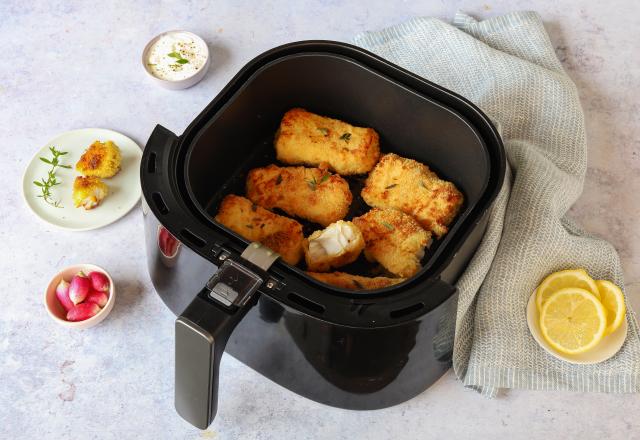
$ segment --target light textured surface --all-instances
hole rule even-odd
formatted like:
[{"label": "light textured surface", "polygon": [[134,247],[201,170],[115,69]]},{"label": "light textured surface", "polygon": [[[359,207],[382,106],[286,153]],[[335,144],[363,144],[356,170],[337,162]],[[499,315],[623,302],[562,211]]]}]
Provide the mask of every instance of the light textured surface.
[{"label": "light textured surface", "polygon": [[622,269],[617,253],[609,243],[579,229],[566,213],[581,194],[587,165],[586,135],[583,114],[574,84],[563,70],[538,14],[534,12],[515,12],[480,22],[463,13],[456,14],[453,26],[432,18],[418,18],[381,31],[361,34],[356,40],[358,44],[424,77],[461,94],[480,106],[494,121],[502,135],[509,166],[502,189],[494,205],[484,239],[457,285],[459,292],[453,359],[454,371],[464,384],[494,397],[500,388],[616,392],[640,392],[640,340],[635,315],[629,307],[627,315],[629,329],[625,344],[613,358],[595,365],[571,365],[548,355],[532,338],[525,320],[512,316],[525,310],[529,297],[543,278],[553,271],[583,266],[595,279],[607,279],[623,287]]},{"label": "light textured surface", "polygon": [[[351,412],[318,405],[280,388],[228,356],[223,359],[220,408],[217,419],[209,430],[202,433],[183,422],[173,411],[173,317],[150,287],[144,256],[141,214],[136,210],[114,225],[89,233],[64,233],[39,222],[25,207],[19,195],[20,175],[32,153],[57,134],[68,129],[95,126],[116,129],[143,144],[157,122],[179,133],[247,60],[272,46],[297,39],[322,38],[350,41],[357,32],[385,27],[419,15],[451,19],[458,8],[483,18],[516,9],[538,9],[561,62],[576,84],[585,111],[589,154],[584,193],[570,211],[584,228],[611,241],[620,253],[629,298],[637,310],[640,303],[640,178],[640,123],[640,69],[637,52],[640,30],[639,5],[631,0],[620,6],[605,2],[553,1],[492,1],[406,2],[370,1],[365,9],[356,2],[331,1],[317,2],[122,2],[29,2],[7,0],[0,2],[0,36],[3,42],[3,64],[0,68],[1,236],[5,251],[0,261],[0,281],[6,290],[0,295],[0,438],[62,438],[177,438],[256,439],[327,438],[333,439],[518,438],[640,438],[639,396],[554,392],[511,391],[490,401],[465,388],[449,373],[426,392],[401,406],[373,412]],[[56,326],[43,309],[41,291],[57,268],[86,260],[106,267],[117,280],[118,300],[109,318],[95,329],[72,332]],[[163,30],[183,27],[198,33],[209,42],[215,61],[204,82],[187,91],[171,92],[158,88],[145,78],[138,57],[147,40]]]}]

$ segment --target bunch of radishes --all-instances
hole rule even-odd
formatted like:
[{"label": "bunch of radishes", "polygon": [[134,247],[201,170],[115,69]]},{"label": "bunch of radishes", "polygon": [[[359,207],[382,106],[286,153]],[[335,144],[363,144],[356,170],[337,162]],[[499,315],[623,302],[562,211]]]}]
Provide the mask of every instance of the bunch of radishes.
[{"label": "bunch of radishes", "polygon": [[86,274],[81,271],[73,277],[70,283],[62,279],[56,288],[56,295],[60,303],[67,312],[66,319],[69,321],[83,321],[97,314],[107,303],[109,296],[110,285],[108,277],[103,272],[93,271]]}]

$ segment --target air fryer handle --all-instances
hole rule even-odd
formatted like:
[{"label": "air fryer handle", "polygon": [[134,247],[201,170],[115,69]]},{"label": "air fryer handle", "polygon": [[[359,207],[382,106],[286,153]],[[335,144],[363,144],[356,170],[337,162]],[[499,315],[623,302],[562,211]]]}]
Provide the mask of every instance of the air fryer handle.
[{"label": "air fryer handle", "polygon": [[256,297],[258,287],[263,283],[264,277],[249,269],[244,265],[228,259],[207,284],[177,319],[175,323],[175,407],[180,416],[193,425],[201,429],[206,429],[214,419],[217,411],[219,372],[220,361],[229,337],[236,326],[255,302],[250,299]]},{"label": "air fryer handle", "polygon": [[[175,322],[175,406],[178,413],[186,420],[200,429],[206,429],[214,418],[217,410],[217,401],[219,365],[229,335],[235,325],[230,325],[230,316],[221,311],[217,311],[204,299],[197,296],[189,306]],[[206,328],[201,325],[204,321],[209,321],[218,324],[213,328]]]}]

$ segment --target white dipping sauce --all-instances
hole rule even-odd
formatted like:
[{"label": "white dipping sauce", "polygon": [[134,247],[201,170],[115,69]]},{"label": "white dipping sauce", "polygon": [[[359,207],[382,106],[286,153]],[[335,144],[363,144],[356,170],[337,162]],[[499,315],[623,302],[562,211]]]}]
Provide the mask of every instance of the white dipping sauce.
[{"label": "white dipping sauce", "polygon": [[151,73],[156,77],[164,80],[173,81],[179,81],[190,77],[197,73],[206,64],[208,50],[202,41],[194,38],[191,34],[184,32],[173,32],[161,36],[149,49],[147,55],[147,65]]}]

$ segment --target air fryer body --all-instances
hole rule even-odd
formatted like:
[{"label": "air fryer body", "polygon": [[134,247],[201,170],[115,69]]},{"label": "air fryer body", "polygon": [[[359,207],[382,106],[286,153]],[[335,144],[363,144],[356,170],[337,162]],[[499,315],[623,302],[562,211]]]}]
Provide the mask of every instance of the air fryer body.
[{"label": "air fryer body", "polygon": [[[342,408],[361,410],[382,408],[401,403],[423,392],[450,367],[455,320],[456,294],[429,312],[397,325],[374,328],[367,328],[341,325],[319,319],[281,302],[263,293],[256,304],[236,328],[226,346],[226,352],[269,379],[300,395],[321,403]],[[171,258],[164,256],[159,247],[159,233],[162,227],[153,213],[145,209],[145,232],[149,272],[155,288],[164,302],[175,314],[179,314],[192,300],[194,295],[217,270],[217,266],[180,243]],[[447,275],[453,281],[464,267],[481,239],[486,223],[486,215],[456,256],[456,260]]]}]

